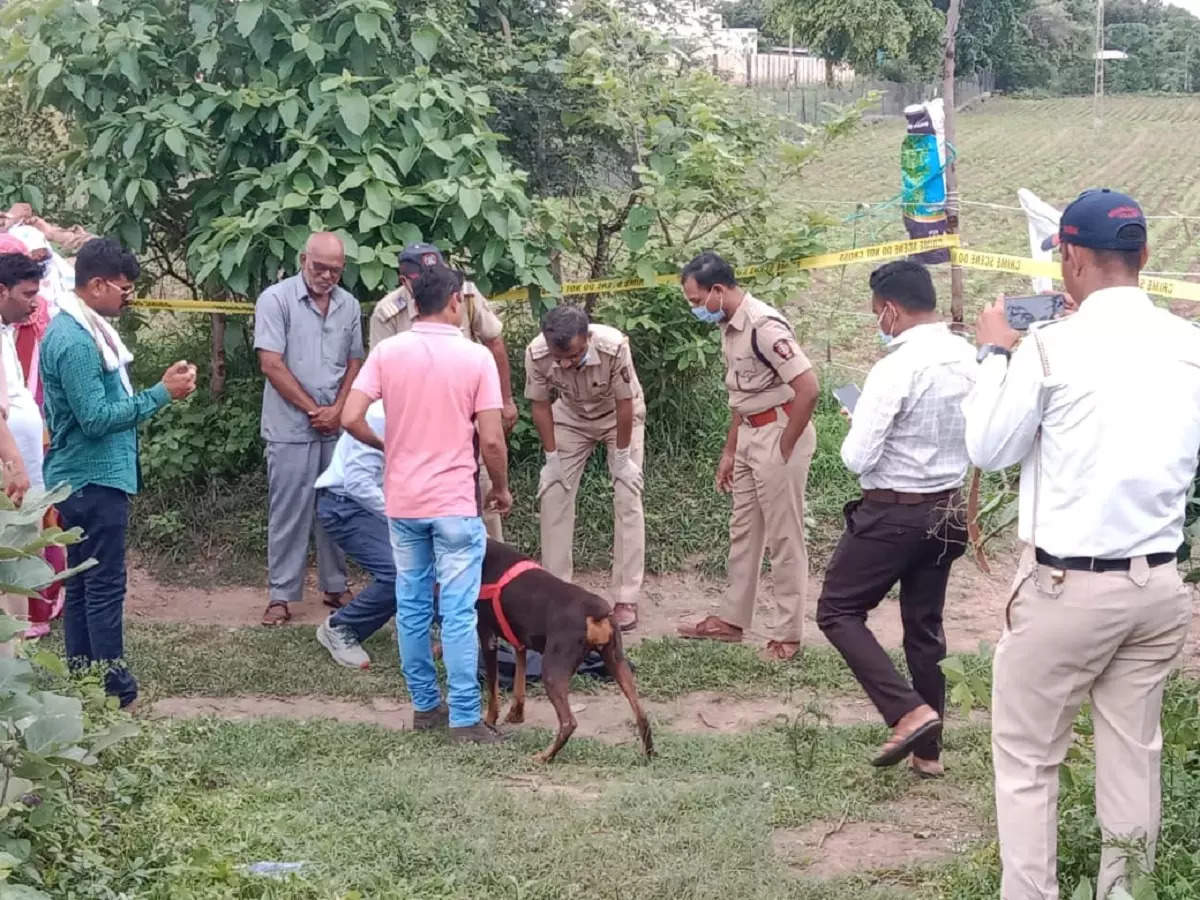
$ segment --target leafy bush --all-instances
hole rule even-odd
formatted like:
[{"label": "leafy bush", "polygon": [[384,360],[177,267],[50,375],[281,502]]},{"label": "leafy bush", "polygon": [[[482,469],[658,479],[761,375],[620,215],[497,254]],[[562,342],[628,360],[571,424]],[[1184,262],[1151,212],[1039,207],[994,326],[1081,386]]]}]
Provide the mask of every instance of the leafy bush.
[{"label": "leafy bush", "polygon": [[[1163,785],[1162,824],[1154,872],[1143,876],[1135,872],[1129,895],[1134,900],[1182,900],[1196,897],[1200,888],[1200,856],[1195,849],[1196,834],[1200,832],[1200,707],[1197,683],[1177,673],[1167,682],[1162,715],[1163,753]],[[1058,859],[1061,883],[1076,887],[1072,899],[1093,897],[1091,878],[1098,869],[1102,840],[1095,813],[1095,752],[1090,708],[1085,703],[1074,723],[1074,739],[1060,774]],[[953,702],[965,709],[990,709],[991,669],[986,647],[977,654],[948,657],[943,663]],[[998,891],[998,864],[993,860],[983,875],[973,867],[957,870],[952,876],[948,896],[965,900]],[[1128,900],[1115,892],[1109,900]]]},{"label": "leafy bush", "polygon": [[[101,752],[138,731],[105,695],[97,677],[73,685],[67,682],[66,663],[48,650],[0,659],[0,831],[0,897],[45,898],[51,896],[33,887],[47,884],[46,868],[64,829],[82,834],[98,831],[99,813],[80,802],[76,790],[80,772],[96,765]],[[40,524],[47,508],[65,498],[70,489],[64,487],[49,493],[27,495],[20,510],[0,494],[0,591],[25,597],[54,580],[54,572],[40,554],[49,545],[65,546],[79,541],[80,530],[42,529]],[[0,642],[10,641],[25,630],[26,624],[0,613]],[[45,690],[47,681],[60,690]]]}]

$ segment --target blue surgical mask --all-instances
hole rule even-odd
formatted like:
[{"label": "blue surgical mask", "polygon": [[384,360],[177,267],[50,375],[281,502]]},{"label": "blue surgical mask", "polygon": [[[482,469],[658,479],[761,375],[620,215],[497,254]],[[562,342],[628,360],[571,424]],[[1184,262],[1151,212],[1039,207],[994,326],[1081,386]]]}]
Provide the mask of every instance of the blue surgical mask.
[{"label": "blue surgical mask", "polygon": [[883,330],[882,321],[884,316],[889,311],[886,305],[877,318],[878,334],[881,345],[886,348],[895,340],[894,335],[889,334]]},{"label": "blue surgical mask", "polygon": [[710,311],[703,306],[692,306],[691,311],[696,318],[703,322],[710,324],[716,324],[722,322],[725,316],[724,310],[720,309],[714,311]]}]

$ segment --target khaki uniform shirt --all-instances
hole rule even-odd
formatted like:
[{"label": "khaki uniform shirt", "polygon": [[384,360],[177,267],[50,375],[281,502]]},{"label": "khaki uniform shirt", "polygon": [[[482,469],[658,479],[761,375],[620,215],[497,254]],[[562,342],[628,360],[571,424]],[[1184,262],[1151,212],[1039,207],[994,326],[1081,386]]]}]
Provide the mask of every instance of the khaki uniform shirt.
[{"label": "khaki uniform shirt", "polygon": [[[369,345],[372,350],[380,341],[411,329],[412,323],[416,316],[416,307],[408,288],[402,285],[377,303],[369,321]],[[463,291],[464,305],[462,331],[466,339],[481,343],[489,343],[502,335],[503,324],[473,282],[464,282]]]},{"label": "khaki uniform shirt", "polygon": [[559,398],[555,408],[579,420],[596,421],[614,415],[617,400],[633,400],[635,417],[644,416],[645,409],[642,391],[632,360],[628,338],[616,328],[592,323],[589,327],[589,358],[581,368],[563,368],[553,358],[544,336],[540,334],[527,346],[525,357],[526,382],[525,396],[532,401],[550,401],[554,393]]},{"label": "khaki uniform shirt", "polygon": [[812,365],[798,346],[792,328],[780,312],[747,293],[740,307],[728,321],[722,324],[722,346],[727,369],[725,380],[731,410],[743,416],[756,414],[791,401],[795,395],[789,382],[811,369]]}]

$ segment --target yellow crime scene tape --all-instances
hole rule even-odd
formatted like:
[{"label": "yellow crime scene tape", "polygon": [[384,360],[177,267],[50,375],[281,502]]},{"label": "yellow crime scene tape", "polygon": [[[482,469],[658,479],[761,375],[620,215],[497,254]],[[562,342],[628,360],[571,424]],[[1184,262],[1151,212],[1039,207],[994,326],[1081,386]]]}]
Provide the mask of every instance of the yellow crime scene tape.
[{"label": "yellow crime scene tape", "polygon": [[[1020,257],[962,249],[950,249],[951,261],[965,268],[1001,272],[1032,277],[1047,277],[1061,281],[1061,270],[1059,262],[1050,260],[1043,261]],[[1140,280],[1141,287],[1148,293],[1173,299],[1200,301],[1200,283],[1144,276]]]},{"label": "yellow crime scene tape", "polygon": [[[943,235],[928,238],[897,241],[810,256],[792,260],[750,265],[737,269],[737,276],[744,278],[837,267],[864,262],[876,262],[941,249],[948,249],[952,262],[965,268],[1032,277],[1048,277],[1061,281],[1061,270],[1057,261],[1047,261],[960,248],[959,235]],[[561,293],[566,297],[597,293],[622,293],[678,283],[678,273],[657,275],[654,279],[625,278],[563,283]],[[253,314],[254,304],[246,302],[213,300],[190,301],[152,298],[135,300],[134,305],[139,309],[181,311],[198,313]],[[1140,285],[1149,293],[1171,298],[1200,301],[1200,283],[1159,278],[1143,277]],[[491,296],[494,302],[523,301],[529,298],[528,288],[516,288]]]}]

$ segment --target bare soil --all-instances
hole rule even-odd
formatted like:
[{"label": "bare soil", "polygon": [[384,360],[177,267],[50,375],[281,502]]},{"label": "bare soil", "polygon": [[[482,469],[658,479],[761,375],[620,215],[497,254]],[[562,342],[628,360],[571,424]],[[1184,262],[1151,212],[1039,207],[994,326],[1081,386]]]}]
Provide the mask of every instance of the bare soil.
[{"label": "bare soil", "polygon": [[[264,588],[232,586],[212,588],[170,585],[160,582],[141,567],[131,566],[125,614],[133,621],[172,622],[234,626],[258,625],[267,602]],[[1016,558],[1014,552],[1004,551],[990,557],[991,574],[984,573],[968,558],[955,563],[946,595],[945,628],[950,653],[976,651],[982,642],[993,646],[1001,634]],[[624,639],[628,646],[645,639],[676,635],[677,625],[718,613],[725,584],[690,571],[647,576],[644,586],[639,627]],[[903,635],[898,603],[894,594],[870,615],[869,625],[885,648],[900,648]],[[292,625],[317,625],[330,613],[311,574],[303,602],[292,606]],[[822,584],[818,573],[809,580],[805,642],[820,645],[825,641],[815,624],[816,601]],[[1200,667],[1200,610],[1198,606],[1183,664],[1189,668]],[[584,572],[575,577],[578,584],[603,596],[608,596],[608,573]],[[769,573],[761,579],[759,623],[767,616],[762,601],[770,595],[771,581]],[[763,633],[752,626],[749,637],[752,643],[766,643]],[[362,588],[362,583],[352,583],[351,589]]]},{"label": "bare soil", "polygon": [[798,874],[806,878],[828,878],[867,872],[888,872],[949,859],[965,847],[977,842],[990,827],[981,822],[972,809],[954,798],[953,791],[944,783],[923,782],[900,799],[876,810],[878,818],[866,821],[819,821],[802,828],[775,829],[772,842],[776,855]]},{"label": "bare soil", "polygon": [[[266,592],[262,588],[233,586],[208,588],[162,584],[141,567],[130,567],[126,613],[132,621],[180,622],[232,626],[258,625],[266,604]],[[992,561],[993,575],[986,575],[965,559],[954,566],[947,597],[946,630],[951,651],[974,650],[982,640],[994,643],[1000,633],[1012,565],[1007,556]],[[674,635],[678,625],[718,612],[725,584],[688,572],[648,576],[645,582],[638,629],[629,635],[625,643],[634,644],[642,639]],[[871,617],[871,626],[885,647],[899,647],[902,637],[898,603],[888,598]],[[292,606],[293,625],[316,625],[330,613],[314,580],[310,577],[303,602]],[[806,642],[820,644],[824,641],[814,622],[816,599],[820,591],[820,579],[814,576],[809,583]],[[608,573],[587,572],[577,575],[578,584],[607,597]],[[768,598],[772,581],[766,574],[759,596]],[[764,634],[752,628],[749,639],[759,643],[765,642]]]},{"label": "bare soil", "polygon": [[[150,709],[151,716],[178,718],[216,717],[235,721],[274,717],[297,720],[330,719],[345,723],[370,724],[395,730],[410,729],[413,709],[407,701],[378,698],[363,702],[320,696],[281,697],[263,696],[233,696],[229,697],[170,697],[157,700]],[[655,728],[683,734],[742,732],[800,715],[808,698],[798,696],[790,703],[768,698],[734,700],[712,692],[695,692],[668,702],[642,701]],[[629,706],[621,694],[574,695],[570,704],[579,725],[573,737],[588,737],[615,744],[636,743],[637,738]],[[826,708],[835,726],[877,721],[878,716],[865,698],[824,698],[826,702],[837,699]],[[558,723],[551,705],[540,696],[527,699],[524,724],[505,728],[529,727],[555,729]]]}]

